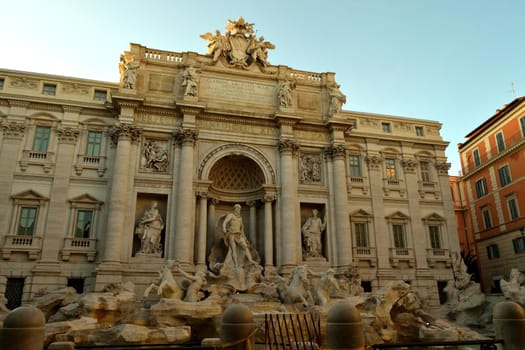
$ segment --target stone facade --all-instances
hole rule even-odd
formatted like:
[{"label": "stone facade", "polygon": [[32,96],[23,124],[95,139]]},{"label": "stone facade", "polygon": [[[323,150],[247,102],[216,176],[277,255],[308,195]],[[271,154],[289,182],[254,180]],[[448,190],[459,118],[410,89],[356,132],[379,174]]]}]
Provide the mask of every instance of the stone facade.
[{"label": "stone facade", "polygon": [[[165,258],[174,259],[187,270],[208,268],[211,246],[223,239],[217,222],[239,202],[247,238],[257,252],[266,273],[289,273],[296,265],[307,264],[312,271],[324,271],[331,266],[339,276],[348,275],[351,267],[359,268],[365,288],[376,290],[392,280],[410,281],[414,286],[429,288],[435,305],[438,299],[438,283],[451,279],[450,253],[459,251],[453,207],[448,182],[447,143],[440,137],[440,122],[342,110],[346,97],[339,90],[334,73],[307,72],[268,63],[268,52],[274,45],[253,35],[253,24],[238,20],[229,23],[226,33],[206,34],[202,37],[209,41],[209,54],[161,51],[134,44],[121,56],[121,82],[112,83],[0,69],[0,160],[0,243],[2,263],[0,267],[0,293],[22,282],[25,301],[42,290],[77,284],[87,291],[100,290],[107,284],[131,280],[143,291],[155,277]],[[321,221],[319,254],[308,255],[302,227],[315,208]]]}]

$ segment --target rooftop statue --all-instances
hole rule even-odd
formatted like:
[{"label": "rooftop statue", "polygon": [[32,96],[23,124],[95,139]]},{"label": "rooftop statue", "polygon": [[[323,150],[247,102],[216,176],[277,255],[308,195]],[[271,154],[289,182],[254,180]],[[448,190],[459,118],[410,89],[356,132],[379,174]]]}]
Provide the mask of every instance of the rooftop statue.
[{"label": "rooftop statue", "polygon": [[204,40],[208,40],[208,55],[212,57],[214,63],[217,63],[220,59],[229,66],[245,69],[257,63],[262,70],[268,65],[267,56],[268,56],[267,49],[275,49],[275,45],[265,40],[263,36],[257,38],[254,34],[253,23],[248,23],[241,17],[236,20],[229,20],[225,28],[226,32],[224,35],[217,29],[214,34],[210,32],[200,35]]}]

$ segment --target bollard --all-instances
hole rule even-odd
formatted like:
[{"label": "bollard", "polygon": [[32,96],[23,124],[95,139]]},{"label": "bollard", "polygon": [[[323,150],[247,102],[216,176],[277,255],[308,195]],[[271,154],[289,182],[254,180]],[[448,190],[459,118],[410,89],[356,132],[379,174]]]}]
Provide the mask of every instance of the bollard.
[{"label": "bollard", "polygon": [[4,320],[3,327],[0,331],[0,349],[19,350],[42,350],[44,345],[45,335],[45,317],[41,310],[37,308],[28,306],[22,306],[11,311]]},{"label": "bollard", "polygon": [[253,320],[253,316],[248,307],[242,304],[231,304],[226,309],[222,317],[220,331],[221,346],[225,349],[236,350],[248,350],[255,348],[254,338],[257,328]]},{"label": "bollard", "polygon": [[336,349],[359,350],[365,349],[364,330],[360,314],[358,310],[350,304],[344,303],[338,303],[331,307],[327,314],[326,337],[326,349]]},{"label": "bollard", "polygon": [[517,303],[509,301],[505,301],[496,304],[493,311],[493,319],[496,337],[497,339],[501,339],[504,341],[503,348],[505,350],[522,350],[525,345],[525,308]]}]

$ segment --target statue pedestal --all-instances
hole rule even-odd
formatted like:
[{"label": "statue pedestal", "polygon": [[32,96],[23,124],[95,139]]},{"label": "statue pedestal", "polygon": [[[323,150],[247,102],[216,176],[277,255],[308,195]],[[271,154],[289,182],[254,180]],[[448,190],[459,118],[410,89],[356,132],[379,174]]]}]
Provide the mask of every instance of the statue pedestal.
[{"label": "statue pedestal", "polygon": [[330,266],[329,262],[323,257],[309,257],[305,258],[304,262],[312,272],[325,272]]}]

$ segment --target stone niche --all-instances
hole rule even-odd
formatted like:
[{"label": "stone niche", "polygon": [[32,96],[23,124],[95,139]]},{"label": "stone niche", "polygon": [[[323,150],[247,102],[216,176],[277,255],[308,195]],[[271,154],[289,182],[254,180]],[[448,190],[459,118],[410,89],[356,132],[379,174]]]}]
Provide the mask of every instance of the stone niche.
[{"label": "stone niche", "polygon": [[310,263],[319,262],[326,262],[328,254],[328,240],[326,236],[326,229],[327,221],[325,217],[326,215],[326,209],[324,204],[308,203],[301,203],[300,209],[301,227],[301,243],[303,260]]},{"label": "stone niche", "polygon": [[152,194],[142,193],[138,193],[136,202],[135,217],[133,233],[132,257],[143,256],[165,257],[165,241],[166,237],[165,233],[167,213],[167,195]]}]

